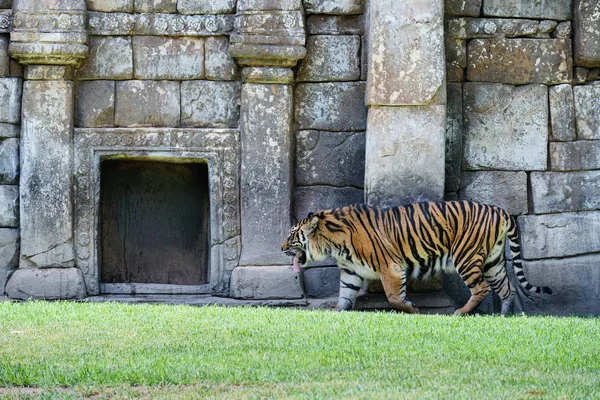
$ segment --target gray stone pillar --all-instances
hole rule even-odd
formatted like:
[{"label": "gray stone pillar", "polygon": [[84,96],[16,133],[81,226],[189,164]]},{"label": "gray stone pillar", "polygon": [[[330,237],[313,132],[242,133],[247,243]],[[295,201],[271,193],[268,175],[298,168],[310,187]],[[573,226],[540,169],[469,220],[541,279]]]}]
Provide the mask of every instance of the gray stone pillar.
[{"label": "gray stone pillar", "polygon": [[306,53],[303,7],[300,0],[294,0],[282,2],[269,0],[239,0],[235,25],[237,31],[231,35],[230,53],[243,68],[243,83],[241,97],[240,126],[242,146],[241,203],[242,246],[240,266],[233,271],[231,281],[232,297],[262,299],[277,297],[298,298],[303,296],[298,278],[290,266],[291,260],[281,252],[280,247],[290,227],[291,218],[292,172],[293,73],[291,69]]},{"label": "gray stone pillar", "polygon": [[84,0],[61,0],[50,2],[40,2],[36,0],[15,0],[13,8],[14,21],[9,53],[21,63],[26,65],[22,104],[20,204],[21,246],[19,267],[7,283],[6,292],[9,297],[21,299],[33,298],[59,299],[84,297],[86,293],[81,271],[76,268],[73,245],[72,174],[73,92],[72,67],[87,54],[87,34],[85,30],[86,8]]}]

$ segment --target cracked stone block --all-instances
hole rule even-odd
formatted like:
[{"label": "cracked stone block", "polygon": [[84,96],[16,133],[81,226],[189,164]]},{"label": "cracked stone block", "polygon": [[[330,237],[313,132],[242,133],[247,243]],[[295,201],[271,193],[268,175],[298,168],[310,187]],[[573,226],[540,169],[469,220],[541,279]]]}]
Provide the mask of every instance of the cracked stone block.
[{"label": "cracked stone block", "polygon": [[174,127],[179,125],[180,119],[180,83],[171,81],[160,81],[130,80],[116,83],[115,125],[124,127],[141,126],[159,126]]},{"label": "cracked stone block", "polygon": [[295,96],[295,119],[299,129],[308,129],[338,131],[364,131],[366,127],[367,110],[364,101],[365,82],[333,82],[331,83],[306,83],[297,85]]},{"label": "cracked stone block", "polygon": [[297,186],[295,196],[295,216],[297,221],[304,219],[310,212],[314,212],[325,209],[330,209],[358,203],[364,203],[364,190],[351,187],[337,187],[322,185],[320,186]]},{"label": "cracked stone block", "polygon": [[558,1],[550,0],[533,1],[513,0],[487,0],[483,2],[483,15],[488,16],[523,18],[548,19],[555,20],[570,20],[572,16],[571,8],[572,2],[571,0]]},{"label": "cracked stone block", "polygon": [[600,141],[589,141],[562,142],[550,142],[549,146],[551,170],[556,171],[591,170],[596,169],[600,169]]},{"label": "cracked stone block", "polygon": [[463,85],[463,93],[465,124],[464,149],[464,160],[466,168],[470,170],[492,169],[507,170],[545,170],[547,165],[548,115],[548,87],[543,85],[533,85],[515,86],[497,83],[480,83],[468,82]]},{"label": "cracked stone block", "polygon": [[4,290],[7,282],[14,269],[16,269],[18,265],[19,249],[19,229],[12,229],[0,228],[0,297],[5,294]]},{"label": "cracked stone block", "polygon": [[139,12],[146,13],[144,12],[161,13],[175,13],[177,10],[177,0],[135,0],[135,12]]},{"label": "cracked stone block", "polygon": [[5,228],[17,228],[19,224],[19,189],[18,185],[0,185],[0,227]]},{"label": "cracked stone block", "polygon": [[214,14],[235,13],[236,9],[236,0],[177,0],[177,9],[180,14]]},{"label": "cracked stone block", "polygon": [[134,10],[134,0],[87,0],[86,2],[88,11],[113,12],[119,12],[132,13]]},{"label": "cracked stone block", "polygon": [[10,138],[19,137],[20,135],[20,126],[18,125],[4,123],[0,123],[0,138]]},{"label": "cracked stone block", "polygon": [[307,55],[299,66],[297,81],[302,82],[350,81],[360,79],[360,37],[356,35],[314,35],[308,37],[307,46]]},{"label": "cracked stone block", "polygon": [[590,85],[577,86],[573,87],[575,106],[575,114],[578,139],[600,139],[600,108],[600,84],[588,84]]},{"label": "cracked stone block", "polygon": [[21,97],[22,91],[21,78],[0,78],[0,123],[8,123],[17,124],[20,122],[21,110]]},{"label": "cracked stone block", "polygon": [[82,79],[113,79],[120,80],[133,78],[133,55],[131,38],[123,36],[91,36],[89,39],[89,53],[77,73],[77,78]]},{"label": "cracked stone block", "polygon": [[575,110],[573,93],[573,89],[572,85],[564,84],[550,87],[549,90],[550,114],[551,120],[551,132],[550,139],[556,141],[568,141],[575,140],[576,136],[575,121]]},{"label": "cracked stone block", "polygon": [[480,15],[482,0],[445,0],[445,14],[449,16],[464,16],[477,17]]},{"label": "cracked stone block", "polygon": [[304,296],[300,281],[300,276],[293,269],[291,265],[289,266],[248,266],[238,267],[233,270],[231,277],[231,296],[238,299],[298,299]]},{"label": "cracked stone block", "polygon": [[80,299],[86,297],[86,291],[82,273],[80,269],[76,268],[19,268],[13,273],[6,286],[5,291],[9,298],[22,300],[33,299],[57,300],[60,299]]},{"label": "cracked stone block", "polygon": [[109,127],[114,126],[115,104],[115,81],[110,81],[99,80],[97,81],[80,81],[77,85],[76,96],[75,119],[75,126],[80,127]]},{"label": "cracked stone block", "polygon": [[531,172],[531,180],[533,207],[534,213],[538,214],[571,211],[583,211],[600,209],[600,171],[580,171],[576,172]]},{"label": "cracked stone block", "polygon": [[340,269],[334,266],[330,266],[326,267],[321,267],[307,268],[303,270],[303,279],[306,296],[310,298],[324,298],[337,296],[339,292]]},{"label": "cracked stone block", "polygon": [[470,200],[499,207],[514,215],[528,213],[527,182],[527,174],[522,171],[518,172],[496,171],[479,171],[477,172],[465,172],[461,175],[460,188],[458,195],[459,200]]},{"label": "cracked stone block", "polygon": [[10,76],[10,56],[8,55],[9,35],[7,34],[0,34],[0,77],[6,77]]},{"label": "cracked stone block", "polygon": [[471,81],[494,82],[514,84],[540,83],[547,84],[572,83],[572,58],[571,41],[567,39],[500,39],[474,39],[469,42],[468,47],[467,79]]},{"label": "cracked stone block", "polygon": [[352,15],[348,16],[340,15],[310,15],[307,19],[306,27],[308,35],[364,35],[364,20],[362,15]]},{"label": "cracked stone block", "polygon": [[445,191],[450,192],[455,192],[459,189],[463,147],[463,110],[462,85],[455,83],[447,83],[447,112],[446,116],[445,151]]},{"label": "cracked stone block", "polygon": [[577,0],[575,3],[575,9],[573,25],[574,25],[574,37],[573,44],[575,64],[579,66],[595,67],[600,66],[600,3],[596,0]]},{"label": "cracked stone block", "polygon": [[134,79],[167,79],[172,80],[201,79],[204,74],[204,39],[200,38],[152,36],[134,36],[133,41],[134,67]]},{"label": "cracked stone block", "polygon": [[304,0],[303,2],[306,13],[311,14],[336,14],[340,15],[349,14],[359,14],[363,12],[363,0]]},{"label": "cracked stone block", "polygon": [[308,185],[321,184],[335,186],[351,186],[362,188],[364,183],[365,137],[365,132],[334,132],[310,130],[306,131],[297,131],[296,136],[296,185]]},{"label": "cracked stone block", "polygon": [[182,113],[181,122],[182,126],[191,127],[236,127],[239,119],[240,86],[240,82],[196,81],[186,81],[182,82],[181,91]]},{"label": "cracked stone block", "polygon": [[597,252],[600,252],[600,211],[585,211],[583,212],[536,215],[526,215],[518,217],[518,223],[521,231],[522,251],[523,259],[535,259],[571,256]]},{"label": "cracked stone block", "polygon": [[239,78],[239,69],[233,58],[229,55],[229,40],[227,37],[215,36],[205,37],[205,49],[204,62],[205,78],[211,80],[235,80]]},{"label": "cracked stone block", "polygon": [[19,174],[19,139],[15,138],[9,138],[0,140],[0,184],[14,184],[18,182]]}]

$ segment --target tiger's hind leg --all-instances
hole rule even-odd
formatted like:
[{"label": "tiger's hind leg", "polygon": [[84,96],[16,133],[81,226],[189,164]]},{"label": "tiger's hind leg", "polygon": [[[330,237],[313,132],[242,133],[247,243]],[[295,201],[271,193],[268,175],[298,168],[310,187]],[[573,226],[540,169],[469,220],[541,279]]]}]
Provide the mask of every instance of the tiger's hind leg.
[{"label": "tiger's hind leg", "polygon": [[390,303],[395,309],[408,313],[419,313],[419,310],[406,297],[406,278],[404,269],[395,263],[380,271],[381,279],[387,298]]},{"label": "tiger's hind leg", "polygon": [[457,266],[457,270],[471,292],[470,298],[466,304],[463,307],[456,310],[454,315],[464,315],[469,313],[475,309],[485,298],[491,291],[491,290],[482,273],[481,267],[483,263],[479,258],[477,258],[467,265]]},{"label": "tiger's hind leg", "polygon": [[485,279],[492,288],[498,295],[502,301],[501,314],[503,317],[511,309],[515,296],[515,287],[511,284],[507,274],[506,263],[504,253],[500,258],[487,263],[484,266],[484,275]]}]

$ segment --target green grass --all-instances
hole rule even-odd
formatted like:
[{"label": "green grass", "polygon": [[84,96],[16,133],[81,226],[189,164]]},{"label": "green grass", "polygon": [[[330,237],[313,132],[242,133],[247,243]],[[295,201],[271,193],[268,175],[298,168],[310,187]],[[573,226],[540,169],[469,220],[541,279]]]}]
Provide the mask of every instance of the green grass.
[{"label": "green grass", "polygon": [[489,398],[530,398],[567,399],[600,398],[600,318],[515,317],[507,318],[487,316],[459,317],[354,312],[308,311],[288,309],[167,306],[105,303],[33,302],[20,303],[0,302],[0,398],[221,398],[225,399],[284,398],[310,399]]}]

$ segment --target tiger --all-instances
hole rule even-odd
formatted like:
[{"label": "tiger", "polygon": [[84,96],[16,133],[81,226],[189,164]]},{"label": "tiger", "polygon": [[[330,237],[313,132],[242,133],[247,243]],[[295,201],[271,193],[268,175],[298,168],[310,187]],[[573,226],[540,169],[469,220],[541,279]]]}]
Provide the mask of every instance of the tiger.
[{"label": "tiger", "polygon": [[516,277],[522,287],[531,292],[551,294],[552,290],[548,287],[530,285],[523,271],[518,228],[514,217],[501,208],[466,200],[423,202],[387,208],[380,208],[362,204],[358,204],[311,213],[291,228],[282,246],[282,251],[293,258],[294,271],[298,272],[310,261],[322,261],[330,257],[334,258],[341,270],[338,302],[335,308],[340,311],[352,309],[364,279],[381,280],[387,299],[395,309],[408,313],[419,313],[418,309],[406,296],[406,279],[423,279],[442,273],[459,273],[472,294],[465,305],[455,311],[455,315],[464,315],[472,312],[487,296],[493,288],[502,301],[501,315],[505,315],[511,308],[516,292],[507,275],[505,251],[507,239],[512,257]]}]

